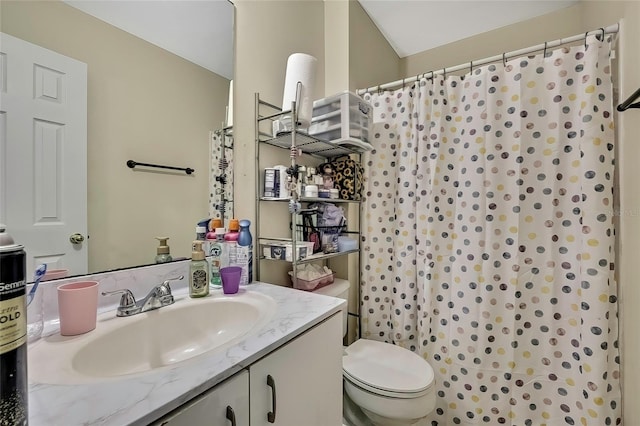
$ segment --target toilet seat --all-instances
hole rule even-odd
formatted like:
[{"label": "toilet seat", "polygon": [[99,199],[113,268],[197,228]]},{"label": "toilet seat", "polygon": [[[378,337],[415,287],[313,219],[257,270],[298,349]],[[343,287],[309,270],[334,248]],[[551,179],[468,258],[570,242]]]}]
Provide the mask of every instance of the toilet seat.
[{"label": "toilet seat", "polygon": [[417,398],[430,392],[434,381],[434,373],[430,364],[416,354],[406,349],[387,343],[365,339],[361,339],[346,348],[343,358],[343,374],[346,380],[363,389],[378,395],[402,399]]}]

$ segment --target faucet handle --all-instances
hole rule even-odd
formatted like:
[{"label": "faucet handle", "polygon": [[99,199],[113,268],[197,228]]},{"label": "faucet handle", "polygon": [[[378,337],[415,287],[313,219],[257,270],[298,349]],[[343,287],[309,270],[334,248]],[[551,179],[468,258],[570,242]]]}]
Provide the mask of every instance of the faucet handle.
[{"label": "faucet handle", "polygon": [[119,308],[129,308],[135,306],[136,301],[131,291],[127,289],[118,290],[102,292],[102,296],[122,294],[120,301],[120,304]]},{"label": "faucet handle", "polygon": [[163,282],[161,286],[163,294],[161,295],[171,295],[171,291],[170,282],[172,281],[176,281],[181,280],[185,277],[181,274],[180,276],[173,278],[168,279]]}]

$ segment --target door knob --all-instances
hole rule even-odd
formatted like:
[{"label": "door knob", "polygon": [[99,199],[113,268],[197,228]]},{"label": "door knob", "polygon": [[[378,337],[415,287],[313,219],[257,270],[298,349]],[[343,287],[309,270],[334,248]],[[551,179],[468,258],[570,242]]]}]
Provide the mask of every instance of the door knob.
[{"label": "door knob", "polygon": [[84,237],[82,234],[78,233],[75,233],[71,235],[69,239],[72,244],[80,244],[84,241]]}]

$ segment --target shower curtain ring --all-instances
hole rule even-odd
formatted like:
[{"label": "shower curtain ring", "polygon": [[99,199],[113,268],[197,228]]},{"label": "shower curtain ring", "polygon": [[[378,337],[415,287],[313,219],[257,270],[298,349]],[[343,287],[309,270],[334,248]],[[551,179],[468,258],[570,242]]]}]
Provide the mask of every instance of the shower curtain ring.
[{"label": "shower curtain ring", "polygon": [[544,47],[543,58],[546,58],[547,54],[547,43],[545,40]]},{"label": "shower curtain ring", "polygon": [[432,71],[434,70],[430,71],[431,75],[430,77],[433,82],[434,76],[434,71]]},{"label": "shower curtain ring", "polygon": [[601,41],[604,41],[605,37],[605,30],[602,26],[600,29],[602,32]]},{"label": "shower curtain ring", "polygon": [[446,68],[447,67],[443,68],[443,74],[445,81],[447,77],[446,72]]},{"label": "shower curtain ring", "polygon": [[586,32],[585,34],[584,41],[584,46],[586,50],[587,48],[587,41],[588,33],[590,32]]},{"label": "shower curtain ring", "polygon": [[473,73],[473,61],[470,61],[470,73]]},{"label": "shower curtain ring", "polygon": [[506,67],[506,52],[503,52],[502,58],[503,60],[503,66]]}]

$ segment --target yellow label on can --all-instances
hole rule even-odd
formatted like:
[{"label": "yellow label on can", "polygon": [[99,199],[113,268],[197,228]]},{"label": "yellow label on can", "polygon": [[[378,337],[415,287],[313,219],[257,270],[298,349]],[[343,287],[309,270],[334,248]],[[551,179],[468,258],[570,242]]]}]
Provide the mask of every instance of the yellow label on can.
[{"label": "yellow label on can", "polygon": [[6,300],[0,300],[0,354],[3,354],[19,347],[26,343],[27,330],[26,311],[26,296],[22,295]]}]

